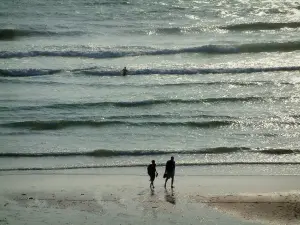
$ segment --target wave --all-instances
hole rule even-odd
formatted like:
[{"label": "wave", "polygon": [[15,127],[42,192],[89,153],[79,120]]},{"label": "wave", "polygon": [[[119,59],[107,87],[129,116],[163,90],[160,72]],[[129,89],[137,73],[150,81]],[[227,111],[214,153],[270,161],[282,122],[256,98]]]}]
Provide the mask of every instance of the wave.
[{"label": "wave", "polygon": [[[135,122],[123,120],[105,120],[101,121],[87,120],[54,120],[52,121],[28,121],[14,122],[4,123],[0,124],[1,127],[8,128],[20,128],[32,130],[60,130],[72,127],[98,127],[118,126],[143,127],[187,127],[191,128],[212,129],[224,127],[234,125],[244,125],[246,126],[253,125],[253,122],[244,122],[236,120],[220,120],[198,121],[143,121]],[[269,123],[273,123],[277,125],[291,125],[295,126],[300,124],[299,122],[284,122],[277,121],[273,122],[267,122]],[[270,151],[262,153],[270,153]]]},{"label": "wave", "polygon": [[158,105],[171,104],[190,104],[213,103],[224,103],[247,102],[258,102],[277,101],[281,101],[293,99],[296,99],[296,97],[290,97],[286,96],[278,97],[271,97],[249,96],[243,96],[239,97],[228,97],[214,98],[192,99],[166,99],[158,100],[154,99],[138,101],[131,101],[125,102],[127,101],[113,102],[95,102],[79,103],[81,102],[73,103],[61,103],[48,105],[30,106],[3,107],[0,106],[0,111],[5,111],[14,109],[23,110],[30,110],[51,109],[80,109],[95,108],[111,106],[112,107],[121,107],[119,108],[128,107],[145,107]]},{"label": "wave", "polygon": [[22,52],[20,51],[0,51],[0,58],[13,58],[36,57],[70,57],[93,58],[101,59],[110,58],[118,58],[122,57],[143,56],[168,55],[191,53],[214,54],[233,54],[250,53],[273,52],[285,52],[296,51],[300,50],[300,41],[291,41],[289,42],[276,42],[258,43],[254,43],[235,45],[205,45],[197,47],[193,47],[174,49],[148,49],[126,50],[126,51],[118,49],[112,50],[84,51],[76,50],[46,51],[38,50]]},{"label": "wave", "polygon": [[[292,66],[288,67],[271,67],[267,68],[262,67],[256,68],[211,68],[181,69],[150,69],[130,70],[128,74],[129,75],[154,75],[152,74],[159,75],[185,75],[208,74],[225,74],[248,73],[254,73],[269,72],[292,71],[296,71],[300,70],[300,66]],[[77,71],[78,74],[92,75],[97,76],[119,76],[121,75],[120,71],[107,71],[87,70],[83,70],[81,71]]]},{"label": "wave", "polygon": [[[34,68],[22,69],[0,69],[0,77],[28,77],[33,76],[52,75],[57,74],[63,72],[67,72],[71,71],[72,72],[76,72],[84,70],[89,70],[97,68],[95,67],[88,67],[90,68],[78,69],[69,70],[57,69],[38,69]],[[24,81],[10,80],[9,82],[11,82],[18,83],[16,82],[22,83],[20,82],[33,83],[40,82],[40,83],[44,82],[48,84],[52,84],[57,83],[59,82],[49,81],[32,81],[28,80]],[[7,80],[1,80],[1,82],[8,82]]]},{"label": "wave", "polygon": [[[128,75],[186,75],[209,74],[227,74],[250,73],[275,72],[286,71],[300,71],[300,66],[290,66],[288,67],[273,67],[233,68],[201,68],[167,69],[143,69],[135,70],[133,69],[129,71]],[[114,70],[76,69],[71,70],[53,69],[0,69],[0,77],[25,77],[45,75],[51,75],[63,72],[72,72],[79,75],[98,76],[121,76],[120,70]],[[260,85],[261,82],[244,83],[242,82],[234,82],[230,84],[237,85],[242,85],[246,86],[253,85]],[[213,82],[211,83],[195,83],[197,84],[214,85],[218,84],[222,84],[224,82]],[[181,84],[170,84],[168,85],[188,85],[181,82]],[[164,84],[167,86],[168,84]]]},{"label": "wave", "polygon": [[297,119],[299,119],[300,118],[300,114],[293,114],[295,115],[290,115],[290,117]]},{"label": "wave", "polygon": [[107,1],[91,2],[87,1],[89,2],[84,2],[84,5],[91,6],[104,6],[108,5],[106,6],[122,5],[128,5],[132,4],[128,1],[123,1],[125,0],[121,1],[119,0],[115,1],[109,0]]},{"label": "wave", "polygon": [[[194,82],[170,83],[150,83],[136,84],[128,83],[130,84],[125,83],[119,84],[81,84],[79,85],[94,86],[98,87],[101,86],[110,87],[123,86],[121,87],[127,86],[131,87],[135,86],[140,87],[176,87],[185,86],[189,87],[202,85],[207,86],[220,86],[224,85],[243,86],[258,86],[269,85],[276,86],[281,85],[292,86],[300,84],[300,83],[294,82],[283,82],[263,81],[238,81],[222,80],[224,81],[220,81]],[[19,83],[23,81],[20,81],[16,81],[17,82]],[[30,82],[36,82],[34,81],[29,81]],[[10,82],[11,80],[7,81]]]},{"label": "wave", "polygon": [[155,31],[156,34],[162,34],[167,35],[165,34],[170,35],[174,35],[182,33],[182,31],[180,27],[172,27],[168,28],[157,28]]},{"label": "wave", "polygon": [[265,150],[261,150],[260,153],[269,154],[281,155],[286,154],[291,154],[298,153],[299,155],[300,151],[300,150],[283,149],[282,149],[269,149]]},{"label": "wave", "polygon": [[35,30],[17,29],[0,29],[0,41],[14,40],[15,39],[21,37],[40,36],[70,36],[82,34],[84,32],[78,31],[62,31],[58,32],[50,31],[44,30],[46,31],[39,30]]},{"label": "wave", "polygon": [[[267,86],[265,85],[274,86],[292,86],[299,85],[300,83],[294,82],[284,82],[262,81],[233,81],[223,80],[225,81],[197,82],[193,82],[171,83],[153,83],[135,84],[131,83],[113,84],[94,84],[96,83],[90,84],[78,84],[80,85],[98,87],[104,87],[102,86],[109,87],[116,87],[120,86],[125,87],[125,86],[132,87],[143,87],[147,88],[152,87],[190,87],[203,85],[204,86],[222,86],[227,85],[247,87],[252,86]],[[28,81],[18,81],[9,80],[4,82],[14,82],[21,83],[21,82],[28,83],[26,82]],[[35,81],[29,81],[28,82],[32,83],[37,82]],[[46,83],[44,82],[39,82],[42,83]]]},{"label": "wave", "polygon": [[168,151],[164,150],[131,150],[127,151],[107,150],[103,149],[85,152],[58,152],[36,153],[0,153],[0,157],[59,157],[82,156],[104,157],[127,156],[149,156],[154,155],[177,154],[219,154],[236,152],[237,151],[250,150],[249,148],[241,147],[230,147],[232,148],[224,147],[216,147],[218,148],[213,148],[197,150],[177,151],[172,150]]},{"label": "wave", "polygon": [[5,51],[1,51],[0,54],[0,58],[14,58],[35,57],[41,57],[39,56],[46,57],[73,57],[94,58],[115,58],[129,56],[136,56],[140,55],[136,52],[122,51],[78,51],[74,50],[62,51],[43,51],[37,50],[35,51],[20,52],[14,51],[15,52]]},{"label": "wave", "polygon": [[150,84],[142,84],[138,86],[142,86],[148,87],[157,86],[188,86],[203,85],[207,86],[224,85],[245,86],[260,86],[265,84],[270,85],[278,84],[283,85],[294,85],[291,83],[284,82],[276,83],[268,81],[239,81],[213,81],[211,82],[197,82],[189,83],[191,82],[185,83],[168,83]]},{"label": "wave", "polygon": [[34,130],[57,130],[66,128],[71,127],[82,127],[86,126],[90,127],[94,127],[113,126],[117,125],[136,126],[159,126],[178,127],[182,126],[185,127],[208,128],[214,128],[231,125],[235,121],[212,121],[196,122],[192,121],[182,122],[134,122],[114,120],[108,121],[98,121],[88,120],[84,121],[78,120],[70,121],[72,120],[59,120],[57,121],[32,121],[14,122],[1,124],[2,127],[19,128],[24,128]]},{"label": "wave", "polygon": [[282,85],[291,86],[296,85],[299,83],[287,82],[282,82],[262,81],[231,81],[223,80],[225,81],[221,81],[203,82],[183,83],[172,83],[148,84],[139,84],[138,86],[152,87],[153,86],[193,86],[197,85],[214,86],[230,85],[237,86],[253,86],[272,85],[276,85],[274,86]]},{"label": "wave", "polygon": [[[299,85],[300,83],[294,82],[284,82],[262,81],[230,81],[226,80],[222,81],[200,82],[193,82],[171,83],[155,83],[135,84],[131,83],[113,84],[106,84],[84,83],[79,83],[77,84],[59,81],[39,80],[15,79],[1,79],[1,69],[0,71],[0,83],[14,83],[18,84],[22,83],[31,84],[57,85],[76,85],[94,87],[116,87],[120,86],[125,87],[125,86],[132,87],[147,87],[145,88],[152,87],[181,87],[188,86],[186,87],[199,86],[201,85],[206,86],[222,86],[226,85],[241,86],[249,87],[250,86],[261,86],[265,85],[276,86],[292,86]],[[30,72],[24,73],[19,69],[16,73],[10,69],[10,73],[6,73],[8,77],[22,77],[31,76],[25,74],[31,74]],[[53,74],[63,72],[62,70],[56,70],[52,71],[50,70]],[[44,71],[46,74],[46,70],[42,70],[42,72],[36,72],[36,76],[41,75]],[[80,69],[76,69],[76,71],[80,71]],[[20,76],[17,76],[19,72]],[[2,77],[6,77],[3,74]]]},{"label": "wave", "polygon": [[[273,30],[285,28],[299,28],[300,26],[300,22],[289,22],[285,23],[273,22],[275,23],[269,22],[255,22],[251,23],[231,24],[223,26],[220,26],[216,28],[232,31],[263,30]],[[161,27],[163,28],[158,28],[153,31],[155,34],[162,35],[177,35],[188,32],[194,32],[198,33],[204,30],[202,29],[204,28],[194,27]],[[182,8],[183,11],[186,8]]]},{"label": "wave", "polygon": [[27,135],[31,135],[35,134],[31,132],[33,131],[14,131],[12,132],[0,132],[0,136],[16,136]]},{"label": "wave", "polygon": [[[7,79],[0,79],[0,83],[15,83],[19,84],[20,83],[34,84],[57,85],[73,85],[87,86],[104,87],[102,86],[109,87],[115,87],[120,86],[124,87],[126,86],[131,87],[135,86],[140,87],[172,87],[187,86],[189,87],[202,85],[207,86],[220,86],[224,85],[243,86],[261,86],[266,85],[277,86],[279,85],[292,86],[300,84],[296,82],[284,82],[262,81],[230,81],[226,80],[222,81],[200,82],[194,82],[172,83],[155,83],[135,84],[131,83],[129,84],[125,83],[119,84],[103,84],[87,83],[73,84],[73,83],[44,80]],[[26,69],[24,73],[23,70],[9,70],[2,73],[7,75],[6,77],[22,77],[31,76],[31,71]],[[62,70],[52,70],[47,74],[47,70],[41,70],[36,69],[32,76],[36,76],[41,75],[48,75],[63,72]],[[76,69],[71,71],[79,72],[83,69]],[[1,75],[1,68],[0,70],[0,76],[5,77],[5,75]]]},{"label": "wave", "polygon": [[[11,83],[18,84],[32,84],[49,85],[49,86],[51,85],[55,86],[60,85],[73,85],[71,86],[77,85],[75,84],[66,82],[58,81],[43,80],[23,79],[7,79],[2,77],[6,77],[5,76],[1,76],[1,71],[0,74],[0,83],[8,83],[13,84]],[[17,76],[11,75],[13,76],[7,76],[8,77],[31,77],[29,76],[31,75],[27,76],[23,74],[23,76]],[[39,73],[38,73],[34,76],[38,76],[43,75]],[[87,84],[76,84],[78,85],[85,85]],[[62,71],[57,70],[58,73]],[[94,86],[92,85],[87,85],[89,86]],[[44,74],[45,75],[50,75],[48,74]],[[55,74],[54,72],[53,74]]]},{"label": "wave", "polygon": [[56,74],[62,72],[62,70],[56,69],[58,70],[48,69],[5,69],[0,69],[0,76],[3,77],[23,77],[36,76],[47,75],[51,75]]},{"label": "wave", "polygon": [[248,30],[270,30],[286,28],[299,28],[300,26],[300,22],[296,22],[280,23],[260,22],[256,22],[254,23],[236,24],[224,26],[219,27],[219,28],[229,30],[235,30],[239,31]]},{"label": "wave", "polygon": [[24,153],[20,152],[10,153],[0,153],[0,158],[9,157],[67,157],[80,156],[101,157],[106,157],[139,156],[146,156],[165,155],[180,154],[184,155],[197,154],[201,155],[204,154],[230,154],[239,152],[258,153],[274,155],[289,154],[300,154],[300,150],[296,149],[253,149],[246,147],[217,147],[215,148],[207,148],[195,150],[126,150],[110,150],[102,149],[84,152],[47,152],[39,153],[35,152],[31,153]]},{"label": "wave", "polygon": [[[108,168],[121,168],[140,167],[144,167],[148,166],[148,163],[137,163],[135,164],[124,164],[114,165],[88,165],[68,166],[46,167],[30,167],[8,168],[0,168],[0,171],[4,172],[7,171],[28,171],[33,170],[37,171],[58,170],[66,170],[83,169],[87,169]],[[176,163],[176,166],[221,166],[242,165],[300,165],[300,162],[251,162],[238,161],[234,162],[206,162],[200,163]],[[158,163],[155,164],[158,166],[164,166],[164,164]]]},{"label": "wave", "polygon": [[270,52],[287,52],[296,51],[300,50],[300,42],[298,41],[291,41],[289,42],[282,42],[278,43],[278,42],[265,43],[245,44],[239,46],[238,48],[238,52],[241,53],[251,53]]},{"label": "wave", "polygon": [[154,114],[141,114],[139,115],[132,115],[126,116],[128,115],[116,116],[109,116],[104,119],[163,119],[172,117],[172,119],[179,119],[200,118],[205,118],[222,119],[227,119],[231,120],[240,119],[237,117],[221,115],[208,115],[204,114],[196,115],[190,115],[186,116],[182,115],[172,115]]}]

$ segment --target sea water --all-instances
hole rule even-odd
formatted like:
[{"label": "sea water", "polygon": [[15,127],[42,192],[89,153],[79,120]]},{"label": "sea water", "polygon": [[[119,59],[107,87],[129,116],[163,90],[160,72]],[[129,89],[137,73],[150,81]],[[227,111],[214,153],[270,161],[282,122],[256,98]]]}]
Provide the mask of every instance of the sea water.
[{"label": "sea water", "polygon": [[[43,0],[25,1],[0,1],[0,170],[32,170],[145,166],[153,159],[161,166],[173,155],[178,166],[183,165],[199,166],[212,165],[218,168],[237,165],[272,166],[300,164],[299,144],[300,128],[299,100],[300,96],[300,38],[300,3],[296,1],[228,0],[213,1],[169,0],[156,1],[136,0],[69,0],[65,1]],[[121,70],[126,66],[128,70],[128,76],[121,76]]]}]

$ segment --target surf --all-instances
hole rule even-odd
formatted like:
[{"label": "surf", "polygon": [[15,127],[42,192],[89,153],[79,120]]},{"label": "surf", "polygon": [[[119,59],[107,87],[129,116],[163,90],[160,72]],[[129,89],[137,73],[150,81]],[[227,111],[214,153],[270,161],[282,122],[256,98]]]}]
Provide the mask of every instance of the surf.
[{"label": "surf", "polygon": [[[88,50],[41,50],[19,51],[0,51],[0,58],[4,59],[15,58],[38,57],[71,57],[84,58],[105,59],[126,57],[141,56],[155,56],[164,55],[187,54],[232,54],[274,52],[285,52],[296,51],[300,50],[300,41],[274,42],[266,42],[234,44],[230,45],[226,44],[215,45],[217,44],[209,44],[200,46],[180,48],[169,48],[165,49],[153,48],[150,49],[146,47],[140,46],[139,49],[134,48],[128,49],[128,46],[120,47],[111,47],[110,49]],[[126,48],[128,50],[121,50]]]},{"label": "surf", "polygon": [[[256,67],[234,68],[193,68],[171,69],[159,69],[155,68],[143,69],[135,69],[133,68],[129,70],[128,75],[132,76],[133,75],[143,76],[148,75],[190,75],[213,74],[240,74],[258,73],[277,72],[300,71],[300,66],[283,66],[281,67]],[[99,69],[73,69],[69,70],[57,69],[41,69],[34,68],[30,69],[0,69],[0,77],[24,77],[39,76],[59,74],[64,72],[67,73],[71,72],[76,75],[99,76],[121,76],[121,70]]]},{"label": "surf", "polygon": [[14,28],[16,29],[9,28],[5,28],[7,29],[0,29],[0,41],[13,41],[13,40],[25,37],[40,37],[59,36],[68,36],[81,35],[84,33],[81,31],[56,31],[46,30],[26,29],[22,29]]},{"label": "surf", "polygon": [[291,149],[287,148],[275,149],[277,148],[272,149],[264,148],[260,149],[245,147],[224,147],[206,148],[191,150],[163,150],[159,149],[155,150],[137,150],[139,149],[131,150],[118,150],[100,149],[89,151],[67,152],[8,152],[4,152],[0,153],[0,158],[21,157],[29,157],[33,158],[46,157],[71,157],[78,156],[101,157],[117,157],[138,156],[150,156],[167,155],[178,154],[187,155],[194,154],[198,155],[211,154],[233,154],[242,152],[246,152],[252,154],[267,154],[271,155],[294,154],[300,154],[300,149]]},{"label": "surf", "polygon": [[0,111],[23,110],[32,110],[55,109],[94,109],[92,108],[98,109],[102,107],[106,107],[129,108],[137,108],[154,106],[161,105],[191,104],[212,103],[210,104],[219,103],[233,103],[238,102],[236,103],[245,102],[243,103],[250,102],[250,103],[257,102],[267,102],[272,101],[274,102],[279,101],[299,99],[296,97],[283,96],[275,97],[247,96],[241,96],[239,97],[228,97],[210,98],[188,99],[154,99],[130,101],[110,101],[88,102],[66,103],[60,103],[44,105],[34,106],[12,106],[10,107],[0,106]]},{"label": "surf", "polygon": [[214,128],[231,125],[235,122],[231,121],[207,121],[197,122],[193,121],[173,122],[154,122],[150,121],[140,122],[135,122],[116,120],[107,121],[79,120],[59,120],[55,121],[31,121],[13,122],[1,124],[0,126],[10,128],[26,128],[32,130],[58,130],[67,128],[72,127],[97,127],[118,126],[122,125],[134,127],[140,126],[147,127],[154,127],[158,126],[163,127],[189,127],[194,128],[192,127],[199,128]]}]

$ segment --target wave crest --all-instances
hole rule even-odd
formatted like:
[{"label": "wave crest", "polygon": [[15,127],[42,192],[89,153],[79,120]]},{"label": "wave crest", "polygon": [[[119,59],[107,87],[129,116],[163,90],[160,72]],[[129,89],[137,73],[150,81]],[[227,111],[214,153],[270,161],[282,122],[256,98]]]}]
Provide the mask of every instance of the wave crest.
[{"label": "wave crest", "polygon": [[64,31],[58,32],[43,30],[35,30],[17,29],[0,29],[0,41],[11,41],[17,38],[23,37],[40,36],[70,36],[82,34],[82,32],[80,31]]},{"label": "wave crest", "polygon": [[215,147],[217,148],[212,148],[196,150],[176,150],[178,151],[172,150],[131,150],[110,150],[102,149],[85,152],[59,152],[37,153],[0,153],[0,157],[60,157],[81,156],[104,157],[127,156],[149,156],[154,155],[177,154],[218,154],[231,153],[235,152],[240,151],[250,150],[250,148],[242,147]]},{"label": "wave crest", "polygon": [[51,75],[56,74],[62,72],[62,70],[56,69],[58,70],[48,69],[11,69],[3,70],[5,69],[0,69],[0,76],[5,77],[23,77],[36,76],[47,75]]},{"label": "wave crest", "polygon": [[[209,74],[226,74],[249,73],[274,72],[285,71],[296,71],[300,70],[300,66],[292,66],[288,67],[271,67],[263,68],[265,67],[249,68],[194,68],[172,69],[141,69],[135,70],[133,69],[129,71],[128,75],[140,75],[138,76],[147,75],[186,75]],[[67,71],[59,69],[53,70],[55,69],[0,69],[0,77],[25,77],[47,75],[51,75]],[[68,70],[68,72],[72,72],[79,75],[98,76],[121,76],[121,72],[118,70],[107,70],[85,69],[74,69],[72,70]],[[238,85],[247,85],[249,84],[235,83]],[[219,84],[217,82],[212,84]]]},{"label": "wave crest", "polygon": [[77,120],[79,121],[65,120],[60,120],[56,121],[32,121],[14,122],[2,124],[0,125],[4,127],[17,128],[24,128],[34,130],[55,130],[64,129],[70,127],[82,127],[86,126],[91,127],[116,126],[116,125],[137,126],[159,126],[178,127],[182,126],[183,127],[209,128],[215,128],[223,126],[227,126],[233,124],[233,121],[212,121],[196,122],[192,121],[182,122],[134,122],[114,120],[110,121],[95,121],[89,120],[83,121]]},{"label": "wave crest", "polygon": [[254,23],[236,24],[224,26],[219,27],[222,29],[242,31],[245,30],[270,30],[286,28],[299,28],[300,26],[300,22],[296,22],[280,23],[261,22],[260,22],[256,22]]},{"label": "wave crest", "polygon": [[0,51],[0,58],[13,58],[34,57],[38,57],[42,56],[47,57],[61,57],[96,58],[100,59],[109,58],[115,58],[137,56],[160,55],[170,55],[188,53],[216,54],[232,54],[249,53],[272,52],[280,52],[295,51],[300,50],[300,41],[290,41],[288,42],[276,42],[258,43],[254,43],[235,45],[205,45],[196,47],[192,47],[173,49],[139,49],[127,50],[125,51],[120,49],[102,50],[101,49],[92,51],[69,50],[53,51],[48,51],[36,50],[23,52],[19,51]]},{"label": "wave crest", "polygon": [[246,147],[217,147],[213,148],[207,148],[195,150],[116,150],[100,149],[91,151],[83,152],[46,152],[40,153],[36,152],[30,153],[19,152],[11,153],[0,153],[0,158],[9,157],[67,157],[80,156],[101,157],[138,156],[144,156],[180,154],[184,155],[195,154],[225,154],[223,153],[233,154],[237,152],[246,152],[256,154],[268,154],[272,155],[291,154],[300,154],[300,150],[296,149],[253,149]]},{"label": "wave crest", "polygon": [[[239,102],[256,102],[277,101],[281,101],[288,100],[292,98],[297,99],[296,97],[271,97],[249,96],[242,96],[238,97],[228,97],[214,98],[192,99],[164,99],[160,100],[154,99],[137,101],[111,102],[91,102],[83,103],[85,102],[79,103],[81,102],[75,103],[61,103],[48,105],[30,106],[5,107],[0,107],[0,111],[5,111],[14,109],[23,110],[29,110],[50,109],[77,109],[94,108],[107,107],[107,106],[124,108],[129,107],[145,107],[158,105],[169,104],[187,104],[216,103],[223,103],[232,102],[230,103]],[[91,123],[96,121],[90,121]]]}]

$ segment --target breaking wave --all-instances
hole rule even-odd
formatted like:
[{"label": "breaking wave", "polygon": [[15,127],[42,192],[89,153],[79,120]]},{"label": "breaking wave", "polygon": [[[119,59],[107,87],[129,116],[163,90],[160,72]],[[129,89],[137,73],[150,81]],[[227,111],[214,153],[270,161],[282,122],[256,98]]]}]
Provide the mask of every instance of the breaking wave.
[{"label": "breaking wave", "polygon": [[0,69],[0,76],[5,77],[25,77],[34,76],[49,75],[56,74],[62,72],[62,70],[43,69],[11,69],[3,70],[5,69]]},{"label": "breaking wave", "polygon": [[166,35],[166,34],[168,35],[172,34],[170,35],[180,34],[182,32],[181,28],[177,27],[173,27],[167,28],[168,27],[164,28],[157,28],[155,31],[155,33],[160,34]]},{"label": "breaking wave", "polygon": [[56,121],[32,121],[14,122],[2,124],[0,125],[4,127],[17,128],[25,128],[35,130],[57,130],[66,128],[71,127],[85,127],[83,126],[94,127],[113,126],[117,125],[136,126],[159,126],[178,127],[183,126],[201,128],[212,128],[231,125],[235,122],[231,121],[212,121],[196,122],[192,121],[182,122],[134,122],[114,120],[112,121],[95,121],[91,120],[83,121],[60,120]]},{"label": "breaking wave", "polygon": [[294,149],[253,149],[245,147],[217,147],[215,148],[210,148],[195,150],[135,150],[107,150],[103,149],[84,152],[47,152],[39,153],[35,152],[31,153],[24,153],[20,152],[12,153],[0,153],[0,158],[7,157],[65,157],[80,156],[101,157],[136,156],[149,156],[158,155],[181,154],[222,154],[227,153],[229,154],[239,152],[246,152],[253,153],[257,154],[258,153],[278,155],[285,154],[300,154],[300,150]]},{"label": "breaking wave", "polygon": [[[32,171],[63,170],[85,169],[110,168],[120,168],[141,167],[145,167],[149,164],[143,163],[136,163],[134,164],[121,164],[115,165],[117,164],[111,165],[88,165],[68,166],[46,167],[30,167],[8,168],[0,168],[0,171],[27,171],[34,170]],[[224,165],[222,166],[239,165],[300,165],[300,162],[249,162],[238,161],[234,162],[216,162],[184,163],[176,163],[176,166],[219,166]],[[164,166],[164,164],[158,163],[155,164],[158,166]]]},{"label": "breaking wave", "polygon": [[233,30],[241,31],[246,30],[270,30],[286,28],[299,28],[300,26],[300,22],[296,22],[280,23],[274,23],[260,22],[256,22],[254,23],[236,24],[219,27],[222,29]]},{"label": "breaking wave", "polygon": [[124,101],[100,102],[65,103],[60,103],[48,105],[30,106],[0,107],[0,111],[5,111],[14,109],[23,110],[36,110],[48,108],[49,109],[78,109],[95,108],[111,106],[112,107],[143,107],[159,105],[166,104],[193,104],[210,103],[245,102],[252,102],[281,101],[293,99],[296,99],[296,97],[290,97],[286,96],[278,97],[271,97],[249,96],[241,96],[239,97],[229,97],[213,98],[191,99],[155,99],[136,101],[127,101],[129,102]]},{"label": "breaking wave", "polygon": [[[287,71],[296,71],[300,70],[300,66],[288,66],[286,67],[272,67],[234,68],[194,68],[172,69],[141,69],[135,70],[133,69],[129,71],[128,75],[186,75],[209,74],[226,74],[249,73],[274,72]],[[0,77],[25,77],[45,75],[51,75],[63,72],[72,72],[79,75],[98,76],[121,76],[121,72],[118,70],[114,70],[76,69],[65,71],[67,70],[55,69],[57,70],[49,69],[0,69]],[[249,85],[237,82],[236,85]]]},{"label": "breaking wave", "polygon": [[[150,69],[130,70],[128,74],[129,75],[154,75],[152,74],[159,75],[185,75],[208,74],[225,74],[248,73],[270,72],[289,71],[296,71],[300,70],[300,66],[291,66],[289,67],[265,67],[254,68],[256,67],[250,68],[201,68],[179,69]],[[80,71],[77,71],[77,73],[81,74],[99,76],[119,76],[121,75],[120,71],[108,71],[88,70],[84,70]]]},{"label": "breaking wave", "polygon": [[56,32],[50,31],[44,30],[46,31],[39,30],[35,30],[17,29],[0,29],[0,41],[14,40],[14,39],[22,37],[41,36],[70,36],[82,34],[82,32],[80,31],[70,31]]},{"label": "breaking wave", "polygon": [[110,58],[129,57],[134,56],[157,55],[168,55],[188,53],[218,54],[230,54],[249,53],[272,52],[284,52],[295,51],[300,50],[300,41],[290,41],[288,42],[276,42],[258,43],[254,43],[235,45],[205,45],[197,47],[192,47],[173,49],[143,49],[141,46],[141,49],[126,50],[126,51],[118,49],[106,50],[83,51],[77,50],[45,51],[41,50],[27,51],[26,52],[20,51],[0,51],[0,58],[12,58],[35,57],[43,56],[48,57],[72,57],[95,58]]}]

